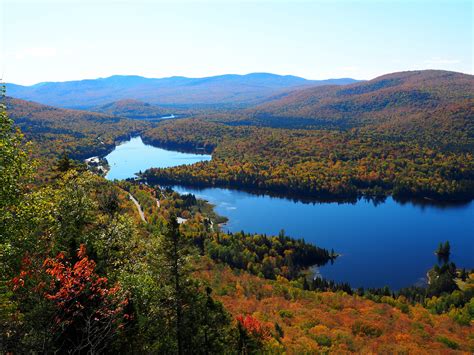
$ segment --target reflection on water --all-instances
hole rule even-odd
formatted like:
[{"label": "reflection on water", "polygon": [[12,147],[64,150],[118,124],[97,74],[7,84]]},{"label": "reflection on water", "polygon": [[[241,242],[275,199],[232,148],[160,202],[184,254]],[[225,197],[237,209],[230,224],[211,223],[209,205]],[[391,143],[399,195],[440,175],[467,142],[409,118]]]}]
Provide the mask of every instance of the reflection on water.
[{"label": "reflection on water", "polygon": [[328,249],[334,248],[341,255],[333,264],[329,263],[316,269],[322,276],[340,282],[348,282],[355,287],[382,287],[387,285],[395,289],[424,282],[426,273],[438,260],[434,252],[440,243],[449,240],[451,244],[451,260],[461,267],[472,268],[474,263],[474,202],[451,206],[444,206],[406,202],[400,203],[388,197],[384,202],[361,199],[351,203],[331,202],[319,203],[252,194],[247,192],[217,188],[196,189],[188,187],[174,186],[175,190],[182,193],[188,192],[207,200],[216,205],[216,211],[230,220],[223,228],[234,232],[242,230],[276,236],[282,228],[291,237],[301,238]]},{"label": "reflection on water", "polygon": [[143,143],[141,137],[135,137],[124,143],[119,145],[109,154],[105,157],[109,163],[110,169],[106,177],[108,180],[133,178],[137,172],[143,171],[151,167],[169,167],[186,164],[192,164],[197,162],[211,159],[211,155],[194,154],[184,153],[157,148]]}]

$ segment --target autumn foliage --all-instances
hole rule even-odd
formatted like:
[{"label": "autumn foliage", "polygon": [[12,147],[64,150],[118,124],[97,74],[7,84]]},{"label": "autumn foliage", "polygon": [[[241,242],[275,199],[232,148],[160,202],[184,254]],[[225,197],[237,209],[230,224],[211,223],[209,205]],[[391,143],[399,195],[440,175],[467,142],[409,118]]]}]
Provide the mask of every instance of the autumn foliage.
[{"label": "autumn foliage", "polygon": [[247,333],[253,337],[263,341],[269,339],[271,335],[267,327],[264,326],[259,320],[254,317],[250,315],[239,315],[235,318],[239,324]]},{"label": "autumn foliage", "polygon": [[99,276],[96,272],[96,262],[87,256],[85,244],[81,244],[77,254],[77,261],[72,263],[66,259],[65,253],[61,252],[54,258],[47,258],[40,269],[33,269],[34,259],[27,254],[23,259],[19,275],[11,280],[12,289],[25,301],[33,294],[39,295],[39,300],[43,299],[49,302],[53,317],[50,329],[57,337],[57,342],[69,349],[92,351],[99,351],[105,348],[111,339],[131,316],[124,313],[124,309],[127,305],[128,301],[118,284],[110,288],[108,278]]},{"label": "autumn foliage", "polygon": [[[445,314],[441,315],[434,314],[419,304],[409,307],[406,313],[388,303],[379,303],[343,292],[323,292],[305,291],[297,287],[293,283],[281,278],[275,281],[263,279],[244,272],[237,273],[223,264],[202,263],[198,276],[208,282],[215,289],[216,298],[222,302],[248,334],[264,334],[264,344],[269,353],[286,353],[293,354],[326,352],[333,353],[383,353],[446,354],[455,346],[458,350],[468,352],[473,349],[472,326],[462,326]],[[270,337],[266,338],[266,331],[261,328],[269,330]]]},{"label": "autumn foliage", "polygon": [[72,266],[65,259],[64,253],[60,253],[54,258],[47,258],[44,263],[46,273],[52,277],[49,290],[44,293],[45,297],[50,300],[61,310],[56,319],[57,323],[71,324],[77,316],[81,314],[85,309],[86,304],[95,304],[93,318],[97,322],[107,319],[112,318],[123,310],[123,308],[127,303],[126,299],[119,301],[118,299],[120,288],[119,284],[107,289],[108,280],[104,277],[101,277],[95,273],[96,263],[87,256],[85,245],[81,244],[77,254],[79,260]]}]

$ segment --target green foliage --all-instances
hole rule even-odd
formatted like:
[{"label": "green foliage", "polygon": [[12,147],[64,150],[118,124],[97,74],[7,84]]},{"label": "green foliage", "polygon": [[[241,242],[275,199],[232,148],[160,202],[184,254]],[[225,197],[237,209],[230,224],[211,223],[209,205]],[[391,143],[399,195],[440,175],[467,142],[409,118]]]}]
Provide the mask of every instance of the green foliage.
[{"label": "green foliage", "polygon": [[314,335],[316,341],[318,344],[318,345],[326,347],[331,347],[332,343],[332,341],[330,337],[324,334]]},{"label": "green foliage", "polygon": [[444,243],[440,243],[438,248],[435,253],[440,257],[447,258],[445,259],[449,258],[450,252],[450,245],[449,241],[447,241],[443,244]]},{"label": "green foliage", "polygon": [[212,151],[213,159],[209,162],[201,162],[189,167],[177,167],[166,169],[149,169],[144,175],[148,180],[171,184],[176,182],[207,186],[220,186],[252,189],[279,194],[293,194],[328,199],[354,199],[360,196],[383,197],[391,194],[399,199],[414,198],[428,198],[438,200],[471,200],[474,196],[474,161],[473,156],[474,136],[472,76],[442,71],[418,71],[392,74],[347,87],[329,86],[299,90],[255,108],[240,112],[215,113],[197,118],[167,122],[143,133],[147,142],[175,149]]},{"label": "green foliage", "polygon": [[166,115],[171,113],[169,109],[166,109],[161,107],[137,100],[129,99],[123,99],[103,105],[97,106],[90,109],[92,111],[114,116],[131,118],[132,119],[140,119],[149,120],[158,119]]},{"label": "green foliage", "polygon": [[444,344],[449,348],[455,350],[459,349],[459,345],[454,341],[448,338],[443,336],[436,337],[438,341]]},{"label": "green foliage", "polygon": [[293,239],[284,235],[269,237],[263,235],[240,233],[223,234],[218,233],[205,240],[205,251],[212,259],[229,264],[230,266],[248,271],[256,275],[260,275],[266,278],[275,279],[277,275],[290,279],[298,277],[300,272],[310,266],[317,264],[322,265],[330,260],[329,252],[325,249],[319,248],[307,243],[302,240]]},{"label": "green foliage", "polygon": [[281,310],[277,313],[279,314],[281,318],[291,318],[293,317],[293,313],[291,311],[287,310]]},{"label": "green foliage", "polygon": [[[22,235],[21,223],[18,223],[22,212],[22,205],[25,201],[25,195],[28,191],[28,184],[31,180],[32,165],[29,159],[28,152],[22,144],[23,137],[19,131],[13,128],[13,122],[8,116],[4,105],[0,102],[0,275],[4,276],[11,275],[8,263],[11,256],[17,253],[15,242],[16,238]],[[3,103],[3,87],[0,93],[0,99]]]},{"label": "green foliage", "polygon": [[363,321],[357,321],[353,324],[352,328],[352,332],[354,335],[358,335],[370,337],[376,337],[374,338],[381,336],[382,332],[382,330],[370,324],[362,322]]},{"label": "green foliage", "polygon": [[429,275],[430,279],[429,286],[427,292],[428,296],[435,296],[440,295],[444,293],[450,293],[459,288],[454,280],[457,275],[457,271],[456,267],[454,263],[445,263],[440,267],[437,265],[430,271]]}]

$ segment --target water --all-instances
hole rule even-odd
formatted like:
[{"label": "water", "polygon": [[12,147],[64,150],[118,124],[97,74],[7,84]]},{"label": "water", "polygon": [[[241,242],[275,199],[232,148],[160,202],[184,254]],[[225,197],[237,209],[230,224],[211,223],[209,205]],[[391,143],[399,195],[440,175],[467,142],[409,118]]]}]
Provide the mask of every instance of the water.
[{"label": "water", "polygon": [[[437,261],[434,251],[440,242],[450,240],[452,253],[451,258],[459,267],[474,268],[474,203],[449,207],[442,207],[430,205],[402,204],[390,198],[377,205],[362,199],[353,204],[323,203],[302,203],[288,199],[254,195],[243,191],[215,188],[202,189],[174,186],[175,190],[182,193],[189,192],[216,205],[216,212],[229,218],[229,222],[224,226],[224,230],[253,232],[276,236],[282,228],[290,236],[304,239],[317,245],[342,254],[334,263],[320,267],[319,271],[323,277],[341,282],[348,282],[354,287],[382,287],[387,285],[394,289],[425,282],[426,273]],[[107,158],[111,166],[107,179],[134,177],[135,172],[151,167],[166,167],[211,159],[209,155],[184,154],[144,145],[140,138],[136,138],[119,146]]]},{"label": "water", "polygon": [[106,176],[108,180],[132,178],[140,171],[143,171],[151,167],[159,167],[163,168],[186,164],[192,164],[197,162],[211,159],[211,155],[191,154],[171,151],[144,144],[141,137],[135,137],[128,141],[119,145],[109,154],[105,157],[109,163],[110,169]]},{"label": "water", "polygon": [[175,186],[175,190],[181,193],[189,192],[216,205],[216,212],[229,218],[229,222],[222,228],[235,232],[240,231],[264,233],[268,235],[277,235],[282,228],[288,236],[302,238],[319,246],[334,250],[342,255],[333,263],[318,268],[323,277],[341,282],[348,282],[354,287],[382,287],[386,285],[392,288],[397,289],[415,284],[424,284],[426,273],[438,260],[434,252],[441,241],[449,240],[451,244],[451,258],[459,267],[474,268],[474,203],[453,207],[420,206],[411,203],[401,204],[389,198],[383,203],[377,205],[365,200],[360,200],[354,204],[322,203],[304,203],[286,199],[255,195],[241,191],[217,188],[199,189]]}]

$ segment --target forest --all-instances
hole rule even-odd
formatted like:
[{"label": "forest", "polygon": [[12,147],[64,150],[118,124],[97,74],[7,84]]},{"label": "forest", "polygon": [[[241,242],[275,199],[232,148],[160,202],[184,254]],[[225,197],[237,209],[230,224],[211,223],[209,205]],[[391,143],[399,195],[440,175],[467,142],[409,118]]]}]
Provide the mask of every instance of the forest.
[{"label": "forest", "polygon": [[115,147],[116,142],[122,139],[126,139],[131,135],[141,132],[147,126],[147,122],[127,119],[122,117],[86,111],[64,109],[53,107],[9,97],[4,97],[2,101],[7,108],[10,117],[22,131],[28,141],[33,143],[35,156],[44,160],[56,158],[59,154],[66,152],[70,157],[81,160],[94,155],[105,155]]},{"label": "forest", "polygon": [[380,197],[391,195],[398,199],[421,198],[441,201],[472,200],[474,191],[474,162],[473,158],[474,140],[474,98],[472,90],[474,79],[470,75],[442,71],[427,70],[389,74],[369,81],[342,86],[322,86],[293,91],[262,104],[245,109],[197,113],[193,118],[166,122],[143,132],[143,139],[150,144],[182,150],[212,152],[213,159],[209,162],[195,164],[190,168],[151,169],[142,175],[149,181],[168,183],[180,182],[195,185],[245,188],[284,194],[303,194],[322,199],[354,199],[361,196]]},{"label": "forest", "polygon": [[[283,232],[276,236],[221,233],[217,224],[219,217],[208,213],[209,208],[191,195],[179,195],[168,190],[133,182],[110,182],[63,156],[53,164],[48,181],[39,184],[35,178],[38,171],[31,159],[31,148],[1,106],[0,115],[0,270],[0,310],[1,352],[8,353],[52,352],[93,353],[107,352],[198,353],[233,353],[237,354],[327,351],[344,352],[408,352],[423,349],[427,352],[441,352],[449,350],[472,351],[474,346],[470,324],[474,316],[472,300],[474,273],[458,270],[452,263],[433,269],[431,276],[434,285],[423,296],[409,297],[386,290],[355,291],[348,287],[318,280],[308,281],[307,266],[328,261],[334,253],[285,236]],[[144,211],[146,221],[142,220],[128,194],[135,196]],[[178,223],[178,217],[187,219],[185,223]]]},{"label": "forest", "polygon": [[362,196],[382,196],[392,195],[397,198],[429,198],[437,200],[471,200],[474,196],[474,161],[472,151],[454,151],[434,149],[414,141],[396,141],[387,136],[374,133],[366,133],[355,129],[350,131],[281,129],[248,126],[236,127],[195,119],[184,119],[167,122],[155,128],[146,131],[143,135],[145,141],[160,146],[194,150],[212,151],[212,161],[194,164],[190,167],[181,166],[165,169],[151,168],[142,175],[147,181],[171,184],[178,182],[194,185],[256,188],[265,191],[299,194],[328,199],[352,199]]}]

